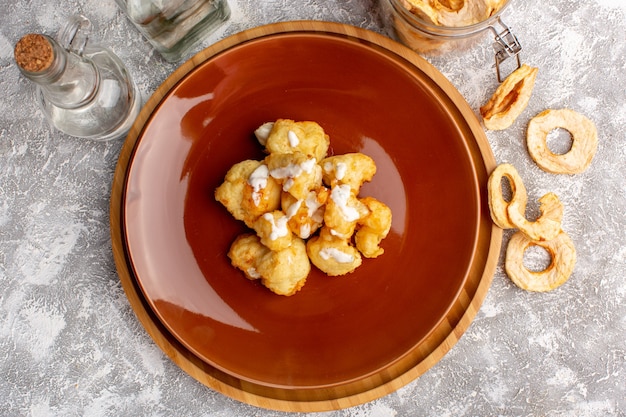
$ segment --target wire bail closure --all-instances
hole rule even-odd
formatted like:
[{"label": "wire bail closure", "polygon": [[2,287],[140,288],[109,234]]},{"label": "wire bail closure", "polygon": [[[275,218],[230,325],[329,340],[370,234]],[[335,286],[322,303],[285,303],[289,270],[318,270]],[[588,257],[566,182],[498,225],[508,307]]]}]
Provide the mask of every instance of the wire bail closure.
[{"label": "wire bail closure", "polygon": [[520,54],[522,47],[516,36],[511,31],[509,27],[498,17],[497,22],[504,29],[500,32],[493,26],[489,26],[495,36],[495,42],[493,45],[495,52],[495,65],[497,74],[498,82],[502,82],[506,77],[502,77],[501,66],[502,63],[509,58],[514,57],[516,58],[517,64],[515,70],[521,68],[521,63]]}]

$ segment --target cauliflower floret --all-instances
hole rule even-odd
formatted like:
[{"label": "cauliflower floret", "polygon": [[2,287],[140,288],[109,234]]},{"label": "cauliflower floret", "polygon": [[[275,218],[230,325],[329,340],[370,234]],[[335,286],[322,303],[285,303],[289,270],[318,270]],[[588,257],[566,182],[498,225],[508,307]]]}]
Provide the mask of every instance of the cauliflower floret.
[{"label": "cauliflower floret", "polygon": [[329,229],[331,233],[340,238],[346,239],[350,238],[353,234],[358,221],[369,214],[368,208],[362,203],[357,198],[348,185],[344,184],[342,185],[335,185],[331,190],[330,197],[327,202],[324,214],[324,223]]},{"label": "cauliflower floret", "polygon": [[350,244],[348,239],[344,239],[333,235],[328,227],[322,226],[319,236],[315,236],[307,241],[307,253],[312,263],[323,272],[330,276],[335,276],[344,275],[353,271],[360,266],[362,262],[362,258],[358,250]]},{"label": "cauliflower floret", "polygon": [[317,189],[322,185],[322,175],[321,168],[317,163],[317,159],[307,157],[304,153],[297,152],[290,154],[283,154],[275,153],[271,154],[266,158],[266,162],[269,168],[269,174],[281,184],[283,191],[288,192],[298,200],[305,199],[310,191]]},{"label": "cauliflower floret", "polygon": [[372,197],[366,197],[359,200],[369,209],[370,213],[358,221],[359,227],[355,235],[355,243],[358,250],[367,258],[374,258],[383,254],[384,250],[379,246],[381,241],[387,236],[391,228],[392,216],[391,210],[388,206]]},{"label": "cauliflower floret", "polygon": [[358,195],[361,185],[365,182],[371,181],[376,172],[376,165],[372,158],[362,153],[350,153],[346,154],[332,156],[322,160],[320,164],[322,168],[323,178],[324,183],[331,187],[336,184],[348,184],[355,194]]},{"label": "cauliflower floret", "polygon": [[303,240],[298,238],[294,238],[292,244],[288,247],[279,251],[270,251],[261,256],[258,260],[256,269],[260,275],[263,284],[276,294],[288,296],[292,295],[303,287],[311,268],[310,262],[306,250],[306,246]]},{"label": "cauliflower floret", "polygon": [[236,164],[226,173],[225,180],[215,191],[215,199],[223,204],[236,219],[242,221],[250,227],[259,216],[265,213],[279,208],[281,191],[279,183],[273,178],[268,175],[264,175],[265,171],[269,172],[266,166],[259,161],[247,160]]},{"label": "cauliflower floret", "polygon": [[324,216],[325,206],[329,196],[329,190],[324,187],[309,192],[306,199],[302,200],[298,200],[289,193],[283,193],[281,199],[281,206],[288,219],[288,225],[292,232],[303,239],[308,239],[322,225]]},{"label": "cauliflower floret", "polygon": [[[314,122],[308,121],[297,122],[287,119],[279,119],[274,122],[266,139],[264,145],[269,153],[280,153],[285,154],[297,152],[303,153],[310,158],[314,158],[318,161],[322,160],[326,155],[330,142],[328,136],[320,125]],[[268,124],[264,124],[265,128],[263,130],[267,131]],[[263,135],[257,134],[258,137]]]},{"label": "cauliflower floret", "polygon": [[257,269],[258,260],[271,251],[261,243],[259,238],[254,234],[244,234],[237,237],[231,245],[228,256],[231,260],[231,264],[243,271],[246,277],[251,280],[259,279],[261,276]]},{"label": "cauliflower floret", "polygon": [[296,238],[288,248],[276,251],[271,250],[261,243],[260,238],[254,234],[244,234],[237,237],[231,246],[228,255],[231,260],[232,265],[242,270],[247,278],[251,280],[260,279],[263,285],[277,294],[284,295],[291,295],[298,291],[304,284],[311,268],[309,259],[306,252],[306,246],[303,240]]},{"label": "cauliflower floret", "polygon": [[291,245],[293,238],[293,234],[289,228],[287,223],[289,219],[287,217],[280,209],[272,212],[266,213],[261,216],[254,222],[253,227],[260,239],[261,243],[271,250],[280,250],[288,247]]}]

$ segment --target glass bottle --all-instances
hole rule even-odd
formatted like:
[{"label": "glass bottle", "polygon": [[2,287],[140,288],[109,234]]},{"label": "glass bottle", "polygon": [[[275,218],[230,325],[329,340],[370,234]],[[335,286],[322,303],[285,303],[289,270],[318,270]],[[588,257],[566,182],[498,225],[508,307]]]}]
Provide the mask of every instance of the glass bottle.
[{"label": "glass bottle", "polygon": [[141,98],[140,93],[123,64],[111,51],[89,42],[91,23],[86,17],[77,15],[72,17],[68,23],[60,32],[57,40],[43,34],[27,34],[19,40],[15,48],[15,59],[22,74],[36,84],[36,101],[46,118],[53,127],[71,136],[103,141],[119,138],[126,134],[132,125],[141,107]]},{"label": "glass bottle", "polygon": [[167,60],[171,62],[178,61],[200,42],[204,37],[213,31],[230,17],[230,9],[226,0],[116,0],[129,19],[160,54]]}]

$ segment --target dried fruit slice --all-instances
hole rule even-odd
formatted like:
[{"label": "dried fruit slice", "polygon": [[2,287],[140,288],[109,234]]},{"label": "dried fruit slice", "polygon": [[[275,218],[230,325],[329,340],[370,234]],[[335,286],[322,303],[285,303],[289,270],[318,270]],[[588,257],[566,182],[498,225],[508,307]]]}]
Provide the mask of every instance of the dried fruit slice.
[{"label": "dried fruit slice", "polygon": [[563,215],[563,205],[556,194],[551,192],[546,194],[539,199],[540,205],[539,210],[541,215],[533,222],[527,220],[524,215],[525,205],[523,206],[517,201],[511,203],[507,208],[507,212],[510,222],[517,228],[528,236],[531,240],[540,241],[546,241],[555,238],[559,233],[561,229],[561,223]]},{"label": "dried fruit slice", "polygon": [[435,25],[451,27],[460,27],[467,26],[478,23],[485,20],[491,16],[504,5],[504,0],[485,0],[481,1],[459,0],[400,0],[404,7],[419,18]]},{"label": "dried fruit slice", "polygon": [[[560,286],[568,280],[573,271],[576,261],[576,251],[573,243],[567,234],[562,230],[554,239],[546,241],[534,241],[520,231],[514,234],[508,243],[505,260],[505,269],[507,274],[516,285],[524,290],[540,292],[550,291]],[[543,247],[551,255],[551,263],[545,270],[537,272],[528,270],[523,264],[525,251],[533,245]]]},{"label": "dried fruit slice", "polygon": [[[547,109],[536,116],[530,121],[527,131],[527,143],[529,154],[539,167],[548,172],[559,174],[573,174],[585,171],[591,163],[597,149],[598,138],[595,124],[585,116],[570,109],[561,109],[557,110]],[[547,146],[547,134],[558,127],[566,130],[572,135],[572,145],[570,150],[563,154],[555,154]]]},{"label": "dried fruit slice", "polygon": [[[527,200],[527,193],[522,180],[514,166],[508,163],[504,163],[497,166],[488,179],[488,202],[492,219],[496,225],[504,229],[514,228],[516,227],[511,221],[509,217],[508,210],[509,205],[514,203],[517,211],[519,209],[519,216],[524,216]],[[512,194],[511,199],[507,202],[502,193],[502,178],[508,179]]]},{"label": "dried fruit slice", "polygon": [[524,64],[508,76],[498,87],[492,96],[486,104],[479,109],[482,116],[485,127],[491,130],[502,130],[507,128],[513,124],[513,123],[526,107],[531,96],[538,70],[537,68]]}]

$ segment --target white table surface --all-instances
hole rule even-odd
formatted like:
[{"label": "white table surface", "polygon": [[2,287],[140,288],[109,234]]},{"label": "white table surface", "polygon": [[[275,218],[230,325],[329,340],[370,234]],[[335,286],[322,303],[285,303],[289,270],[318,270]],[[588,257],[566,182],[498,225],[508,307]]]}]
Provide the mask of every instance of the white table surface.
[{"label": "white table surface", "polygon": [[[511,162],[518,169],[533,200],[553,190],[565,204],[564,226],[579,251],[576,268],[568,283],[548,294],[520,291],[505,275],[501,258],[491,288],[474,322],[453,349],[423,376],[390,395],[361,406],[313,415],[358,417],[431,416],[626,416],[626,26],[626,3],[622,0],[517,0],[505,14],[505,20],[523,44],[523,61],[540,69],[530,105],[511,128],[500,132],[486,132],[497,162]],[[27,32],[54,34],[72,12],[85,13],[96,26],[96,36],[123,59],[146,99],[177,66],[160,59],[123,16],[113,0],[0,0],[0,277],[0,416],[281,416],[287,413],[256,408],[230,399],[198,383],[172,363],[153,342],[137,320],[119,282],[112,256],[108,214],[112,178],[122,141],[96,143],[75,139],[51,130],[35,107],[29,82],[21,77],[13,60],[13,45]],[[580,175],[556,175],[542,172],[527,155],[524,138],[528,120],[543,109],[569,107],[593,119],[599,131],[599,148],[590,168]],[[383,26],[377,0],[230,0],[232,19],[204,42],[204,46],[247,28],[277,21],[304,19],[339,21],[391,35]],[[467,52],[428,59],[456,86],[476,112],[496,88],[489,41]]]}]

